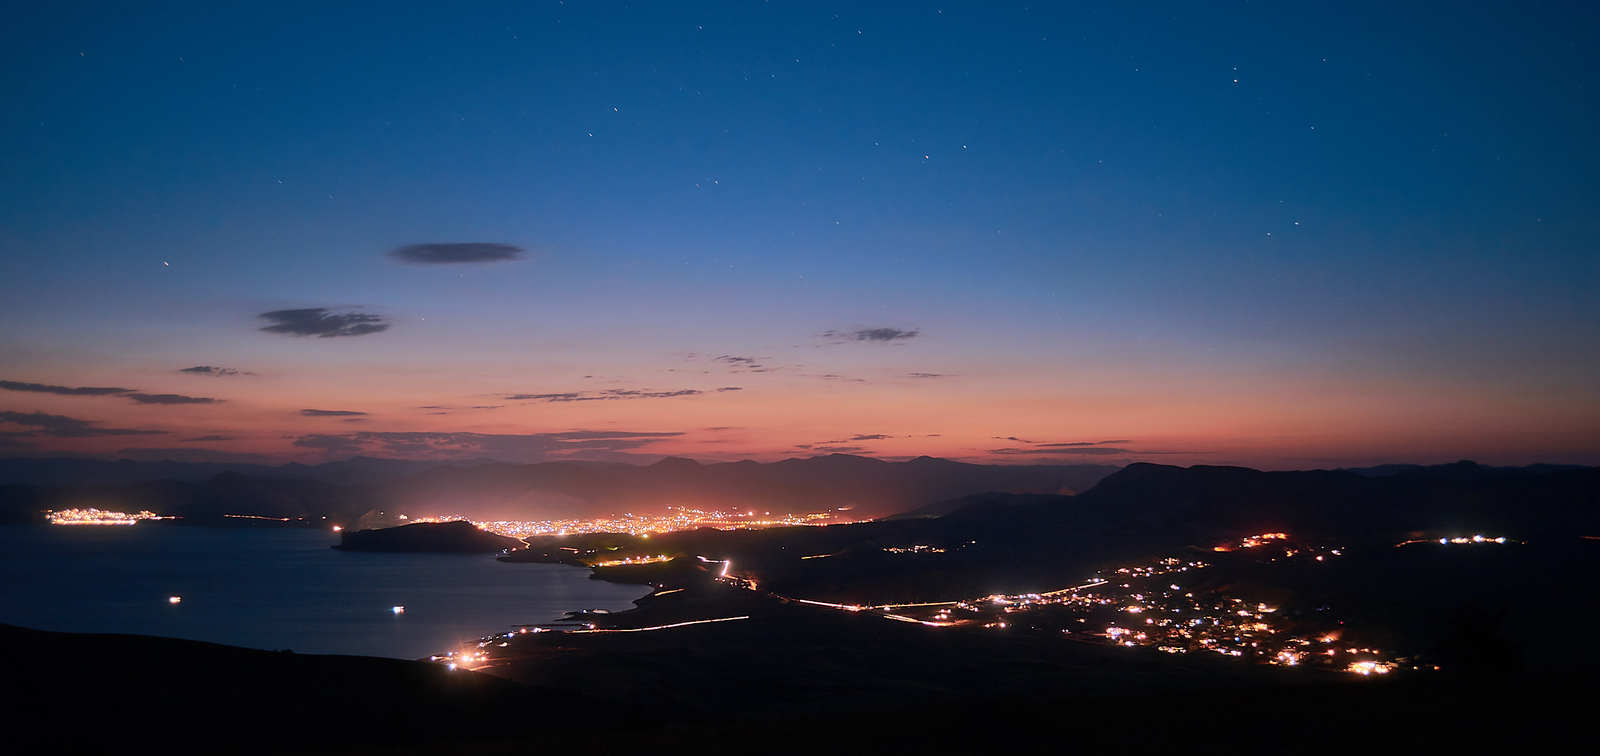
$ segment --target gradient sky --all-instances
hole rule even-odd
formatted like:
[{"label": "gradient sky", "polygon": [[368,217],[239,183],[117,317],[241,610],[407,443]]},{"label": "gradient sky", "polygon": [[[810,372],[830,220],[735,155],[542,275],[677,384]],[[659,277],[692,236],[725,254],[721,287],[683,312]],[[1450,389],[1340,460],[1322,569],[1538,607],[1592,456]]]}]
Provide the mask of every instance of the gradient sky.
[{"label": "gradient sky", "polygon": [[846,450],[890,459],[925,454],[977,461],[1222,463],[1281,468],[1443,461],[1600,463],[1600,155],[1596,103],[1600,19],[1593,4],[1363,3],[1142,3],[1134,7],[939,2],[921,8],[802,2],[593,3],[572,1],[482,5],[401,2],[341,12],[316,3],[148,10],[44,2],[10,11],[0,94],[0,455],[320,461],[348,456],[767,459]]}]

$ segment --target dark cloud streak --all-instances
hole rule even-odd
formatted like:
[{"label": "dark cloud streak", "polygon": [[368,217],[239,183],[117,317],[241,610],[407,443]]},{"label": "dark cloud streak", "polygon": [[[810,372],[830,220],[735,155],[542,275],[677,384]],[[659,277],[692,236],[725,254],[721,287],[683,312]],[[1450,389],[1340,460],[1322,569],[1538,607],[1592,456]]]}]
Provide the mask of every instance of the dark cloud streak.
[{"label": "dark cloud streak", "polygon": [[110,428],[99,426],[97,422],[39,412],[24,412],[4,411],[0,413],[0,422],[10,423],[36,429],[19,435],[42,435],[63,438],[80,438],[105,436],[161,435],[167,431],[148,429]]},{"label": "dark cloud streak", "polygon": [[386,331],[390,326],[381,316],[356,311],[346,312],[335,312],[325,308],[304,308],[269,311],[257,316],[272,323],[259,329],[265,332],[297,336],[312,336],[323,338],[359,336]]},{"label": "dark cloud streak", "polygon": [[[707,392],[695,389],[685,389],[666,391],[615,389],[596,392],[572,392],[529,394],[506,394],[505,399],[519,401],[570,402],[609,401],[673,398],[703,395]],[[739,387],[722,387],[716,391],[743,390]]]},{"label": "dark cloud streak", "polygon": [[906,341],[921,335],[919,330],[904,330],[886,327],[879,327],[846,331],[829,330],[821,333],[821,338],[831,342],[839,343],[854,342],[889,343]]},{"label": "dark cloud streak", "polygon": [[189,396],[174,394],[163,394],[131,393],[123,396],[139,404],[170,405],[213,404],[223,401],[215,398]]},{"label": "dark cloud streak", "polygon": [[521,461],[533,461],[565,458],[583,452],[619,453],[649,445],[663,439],[683,436],[682,432],[656,432],[576,430],[562,432],[527,434],[490,434],[466,432],[360,432],[345,434],[308,434],[296,438],[293,443],[297,447],[322,450],[329,454],[372,452],[404,457],[453,458],[474,458],[485,457]]},{"label": "dark cloud streak", "polygon": [[0,389],[23,392],[47,393],[51,394],[73,396],[99,396],[125,394],[133,391],[134,389],[114,387],[75,387],[4,380],[0,380]]}]

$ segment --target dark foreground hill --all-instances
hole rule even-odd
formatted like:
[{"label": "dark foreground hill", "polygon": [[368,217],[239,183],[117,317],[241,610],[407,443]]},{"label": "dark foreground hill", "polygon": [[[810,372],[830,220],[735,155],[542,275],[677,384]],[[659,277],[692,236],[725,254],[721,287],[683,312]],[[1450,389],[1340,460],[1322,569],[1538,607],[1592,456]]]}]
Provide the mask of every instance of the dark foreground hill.
[{"label": "dark foreground hill", "polygon": [[449,753],[508,754],[547,751],[595,753],[909,753],[1044,752],[1233,754],[1260,753],[1442,752],[1447,749],[1548,748],[1579,732],[1581,700],[1565,695],[1567,678],[1288,681],[1281,676],[1232,676],[1210,682],[1068,648],[1036,656],[1024,646],[989,649],[986,644],[944,643],[921,628],[890,629],[895,638],[855,639],[829,624],[782,629],[729,624],[710,634],[618,634],[573,650],[553,649],[551,679],[582,680],[582,687],[536,687],[418,662],[278,653],[148,637],[60,634],[0,625],[0,642],[15,650],[4,664],[10,701],[0,713],[9,746],[18,752],[237,753]]}]

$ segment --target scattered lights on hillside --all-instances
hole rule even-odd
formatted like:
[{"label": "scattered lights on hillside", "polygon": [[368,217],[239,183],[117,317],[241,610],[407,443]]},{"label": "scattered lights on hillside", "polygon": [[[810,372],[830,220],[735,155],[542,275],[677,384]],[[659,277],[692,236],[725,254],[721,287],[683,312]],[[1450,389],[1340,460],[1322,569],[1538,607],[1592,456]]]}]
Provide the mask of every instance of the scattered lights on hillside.
[{"label": "scattered lights on hillside", "polygon": [[1218,552],[1227,552],[1240,549],[1258,548],[1272,541],[1283,541],[1289,538],[1288,534],[1283,532],[1269,532],[1255,535],[1247,536],[1234,544],[1227,544],[1215,546],[1212,550]]},{"label": "scattered lights on hillside", "polygon": [[608,567],[662,563],[672,561],[673,557],[665,555],[654,555],[652,556],[638,556],[590,563],[591,567]]}]

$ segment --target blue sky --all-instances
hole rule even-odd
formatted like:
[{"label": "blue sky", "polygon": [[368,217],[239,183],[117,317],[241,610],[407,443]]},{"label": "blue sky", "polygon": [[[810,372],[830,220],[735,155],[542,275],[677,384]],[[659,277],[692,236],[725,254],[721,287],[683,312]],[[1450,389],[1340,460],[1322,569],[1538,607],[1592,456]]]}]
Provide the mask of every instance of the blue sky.
[{"label": "blue sky", "polygon": [[[516,434],[650,420],[687,432],[702,416],[753,428],[729,453],[768,456],[851,431],[867,405],[892,432],[963,440],[924,443],[949,456],[983,457],[989,437],[1021,425],[1066,436],[1120,437],[1118,407],[1143,437],[1212,458],[1271,466],[1288,447],[1333,462],[1383,456],[1596,460],[1597,334],[1595,10],[1580,3],[1467,7],[1451,4],[1145,4],[1134,10],[1062,4],[540,3],[477,6],[395,3],[378,13],[316,4],[135,10],[60,4],[24,9],[6,36],[0,198],[3,378],[55,385],[135,384],[193,393],[171,375],[181,365],[224,363],[257,374],[197,417],[143,417],[26,393],[0,395],[8,408],[157,428],[161,422],[256,428],[249,453],[289,454],[275,442],[305,430],[269,419],[307,402],[381,397],[394,408],[538,389],[671,388],[685,353],[755,355],[783,365],[722,410],[708,397],[669,410],[611,401],[596,414],[450,419],[458,430]],[[393,327],[359,338],[304,339],[260,333],[259,313],[310,306],[378,313]],[[408,267],[385,256],[401,244],[495,242],[526,250],[514,263]],[[917,333],[897,344],[831,344],[818,333],[885,327]],[[1125,399],[1084,409],[1123,387],[1148,389],[1171,423],[1128,413]],[[926,406],[960,405],[950,428],[910,427]],[[841,401],[839,382],[804,377],[854,372],[877,387]],[[102,446],[29,435],[26,450],[120,451]],[[392,432],[444,421],[391,414],[372,419]],[[899,386],[890,376],[934,372],[954,379]],[[782,406],[811,406],[805,430],[783,419]],[[1251,421],[1207,428],[1216,405]]]}]

